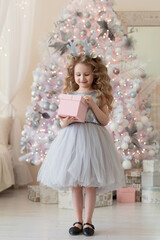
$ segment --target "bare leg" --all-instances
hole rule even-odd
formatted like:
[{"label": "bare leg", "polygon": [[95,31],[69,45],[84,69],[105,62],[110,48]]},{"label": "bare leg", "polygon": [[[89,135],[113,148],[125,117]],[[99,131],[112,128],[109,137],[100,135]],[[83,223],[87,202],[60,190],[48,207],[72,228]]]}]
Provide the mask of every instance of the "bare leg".
[{"label": "bare leg", "polygon": [[[83,222],[87,223],[87,222],[92,224],[92,220],[93,212],[95,207],[96,197],[96,188],[94,187],[86,187],[85,190],[85,221]],[[91,226],[87,225],[85,225],[85,227],[90,227],[91,229]]]},{"label": "bare leg", "polygon": [[[82,193],[83,188],[78,185],[76,186],[78,187],[72,187],[72,199],[75,212],[76,217],[76,221],[83,223],[83,216],[82,218],[83,211],[83,191]],[[81,230],[82,226],[80,224],[76,224],[75,226],[80,228]]]}]

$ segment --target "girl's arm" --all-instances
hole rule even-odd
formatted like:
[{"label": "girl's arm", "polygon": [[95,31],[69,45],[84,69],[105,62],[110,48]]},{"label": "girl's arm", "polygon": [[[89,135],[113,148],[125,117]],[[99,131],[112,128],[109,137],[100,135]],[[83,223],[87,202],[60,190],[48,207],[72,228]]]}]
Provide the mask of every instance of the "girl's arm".
[{"label": "girl's arm", "polygon": [[102,98],[101,105],[99,108],[97,105],[93,100],[91,96],[85,95],[84,98],[85,98],[87,103],[89,104],[93,111],[98,121],[104,126],[108,124],[109,120],[109,113],[105,98],[104,95]]}]

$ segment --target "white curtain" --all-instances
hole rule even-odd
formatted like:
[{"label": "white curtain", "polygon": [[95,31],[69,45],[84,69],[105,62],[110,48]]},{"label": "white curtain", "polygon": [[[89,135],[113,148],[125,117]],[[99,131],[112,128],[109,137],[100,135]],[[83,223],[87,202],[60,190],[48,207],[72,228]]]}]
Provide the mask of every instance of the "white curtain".
[{"label": "white curtain", "polygon": [[0,37],[1,35],[1,34],[5,20],[7,15],[9,3],[10,0],[4,0],[6,1],[2,0],[0,2],[0,21],[1,19],[0,24]]},{"label": "white curtain", "polygon": [[0,116],[5,117],[12,116],[14,119],[13,125],[11,133],[11,145],[13,146],[14,166],[16,174],[21,174],[21,176],[17,176],[17,185],[21,185],[21,183],[18,179],[21,179],[25,173],[26,179],[25,185],[26,184],[31,181],[31,177],[27,165],[18,161],[19,153],[17,153],[17,147],[20,141],[21,131],[20,122],[16,116],[16,113],[12,104],[12,100],[16,95],[22,84],[24,82],[30,59],[30,49],[32,37],[33,24],[35,8],[35,0],[0,0],[0,107]]}]

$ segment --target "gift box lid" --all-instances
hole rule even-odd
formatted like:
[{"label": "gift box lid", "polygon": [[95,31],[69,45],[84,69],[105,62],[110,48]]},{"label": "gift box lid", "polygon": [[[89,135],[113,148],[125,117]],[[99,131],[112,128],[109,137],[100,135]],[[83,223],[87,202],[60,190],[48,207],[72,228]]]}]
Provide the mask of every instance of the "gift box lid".
[{"label": "gift box lid", "polygon": [[142,191],[149,191],[156,192],[160,192],[160,187],[142,187]]},{"label": "gift box lid", "polygon": [[160,160],[156,159],[152,159],[148,160],[150,159],[145,160],[145,159],[142,161],[147,163],[150,162],[160,162]]},{"label": "gift box lid", "polygon": [[160,178],[160,172],[142,172],[141,175],[143,177],[156,177]]},{"label": "gift box lid", "polygon": [[28,185],[27,188],[28,186],[28,190],[39,190],[40,189],[39,185]]},{"label": "gift box lid", "polygon": [[80,101],[88,107],[88,105],[83,97],[83,96],[78,95],[64,94],[60,94],[59,97],[62,101],[62,99],[65,100],[69,100]]},{"label": "gift box lid", "polygon": [[125,170],[125,175],[127,176],[136,177],[140,177],[141,175],[142,169],[129,169]]},{"label": "gift box lid", "polygon": [[133,192],[133,193],[137,190],[135,188],[127,187],[126,188],[122,188],[118,189],[119,192],[128,193],[129,192]]}]

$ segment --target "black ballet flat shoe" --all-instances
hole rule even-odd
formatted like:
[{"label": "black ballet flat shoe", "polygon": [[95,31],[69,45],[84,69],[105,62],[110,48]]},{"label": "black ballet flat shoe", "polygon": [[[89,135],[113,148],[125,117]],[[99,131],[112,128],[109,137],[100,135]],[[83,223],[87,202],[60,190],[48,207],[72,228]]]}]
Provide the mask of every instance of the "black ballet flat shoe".
[{"label": "black ballet flat shoe", "polygon": [[94,225],[93,225],[89,223],[84,223],[83,226],[88,225],[92,227],[93,228],[88,227],[84,228],[84,226],[82,231],[85,236],[92,236],[94,233],[94,229],[95,229]]},{"label": "black ballet flat shoe", "polygon": [[[69,231],[70,235],[77,235],[81,233],[82,231],[83,225],[81,222],[76,222],[72,225],[74,226],[70,228]],[[76,224],[80,224],[82,227],[81,229],[73,225],[75,225]]]}]

